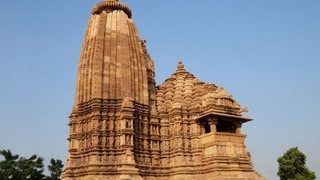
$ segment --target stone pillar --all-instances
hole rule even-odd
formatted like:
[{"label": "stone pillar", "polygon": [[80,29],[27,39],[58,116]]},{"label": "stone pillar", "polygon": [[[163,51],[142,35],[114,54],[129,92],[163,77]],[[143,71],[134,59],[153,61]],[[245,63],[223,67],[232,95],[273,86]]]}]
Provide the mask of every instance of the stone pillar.
[{"label": "stone pillar", "polygon": [[236,127],[236,134],[241,134],[241,131],[242,123],[238,122],[235,123]]},{"label": "stone pillar", "polygon": [[217,126],[218,120],[216,117],[209,117],[208,120],[208,124],[210,125],[210,129],[211,133],[216,133],[217,131],[216,124]]},{"label": "stone pillar", "polygon": [[202,135],[206,133],[205,130],[205,126],[204,122],[198,122],[198,126],[200,127],[200,135]]}]

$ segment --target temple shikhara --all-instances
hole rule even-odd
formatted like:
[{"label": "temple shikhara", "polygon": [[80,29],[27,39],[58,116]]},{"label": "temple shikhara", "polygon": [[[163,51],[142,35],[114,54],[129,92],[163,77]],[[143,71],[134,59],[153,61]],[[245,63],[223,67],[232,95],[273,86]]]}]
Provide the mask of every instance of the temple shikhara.
[{"label": "temple shikhara", "polygon": [[154,63],[147,51],[145,41],[140,39],[136,26],[131,18],[132,12],[126,5],[116,0],[107,0],[94,5],[86,32],[77,75],[75,103],[70,116],[70,129],[68,157],[62,180],[123,180],[127,179],[138,180],[146,179],[155,180],[200,180],[223,179],[227,180],[238,179],[262,179],[261,175],[255,172],[249,153],[244,143],[246,136],[241,131],[242,124],[252,120],[241,115],[246,109],[241,107],[225,89],[214,84],[202,82],[186,70],[182,62],[178,63],[176,71],[164,82],[156,87]]}]

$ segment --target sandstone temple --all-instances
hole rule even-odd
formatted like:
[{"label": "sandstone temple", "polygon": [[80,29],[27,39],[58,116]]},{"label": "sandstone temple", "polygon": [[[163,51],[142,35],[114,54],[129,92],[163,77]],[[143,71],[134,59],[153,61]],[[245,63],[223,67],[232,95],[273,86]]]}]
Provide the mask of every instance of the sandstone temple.
[{"label": "sandstone temple", "polygon": [[127,179],[138,180],[147,179],[154,180],[200,180],[223,179],[228,180],[237,179],[248,180],[263,179],[260,175],[254,170],[249,153],[244,143],[246,135],[241,132],[242,124],[252,120],[241,115],[246,109],[241,107],[225,89],[214,84],[202,82],[186,70],[182,62],[178,63],[176,71],[162,84],[156,87],[154,63],[147,51],[145,41],[140,39],[136,26],[131,18],[132,13],[129,7],[117,0],[106,0],[94,5],[85,36],[77,74],[75,102],[70,117],[70,128],[68,157],[65,170],[62,176],[62,180],[123,180]]}]

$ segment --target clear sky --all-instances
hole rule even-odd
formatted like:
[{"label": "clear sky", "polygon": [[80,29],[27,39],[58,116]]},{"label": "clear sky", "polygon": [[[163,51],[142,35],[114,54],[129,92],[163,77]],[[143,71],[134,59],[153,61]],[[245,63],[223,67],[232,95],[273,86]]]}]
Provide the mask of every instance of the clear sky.
[{"label": "clear sky", "polygon": [[[122,0],[133,10],[133,18],[140,32],[140,36],[147,40],[147,47],[156,64],[156,76],[157,84],[161,83],[175,71],[178,59],[182,58],[186,68],[200,79],[226,88],[239,103],[248,107],[250,117],[255,120],[244,125],[243,132],[248,135],[246,144],[251,154],[256,170],[269,179],[277,179],[277,158],[291,147],[296,146],[307,155],[307,165],[320,176],[320,132],[320,0],[270,0],[266,1],[242,0],[204,0],[200,1],[172,0]],[[49,1],[39,0],[0,0],[0,149],[9,149],[24,156],[35,154],[42,156],[47,160],[51,158],[59,158],[65,161],[67,152],[68,116],[73,105],[76,74],[84,33],[92,7],[100,0],[54,0]]]}]

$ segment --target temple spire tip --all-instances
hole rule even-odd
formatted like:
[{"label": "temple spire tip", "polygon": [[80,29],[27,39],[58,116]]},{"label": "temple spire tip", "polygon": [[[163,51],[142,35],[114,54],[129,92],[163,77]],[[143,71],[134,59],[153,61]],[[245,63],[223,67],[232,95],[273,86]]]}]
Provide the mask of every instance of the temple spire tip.
[{"label": "temple spire tip", "polygon": [[92,14],[99,14],[104,11],[110,12],[116,10],[121,10],[125,12],[130,19],[132,17],[132,13],[129,7],[124,4],[118,0],[103,0],[94,7],[92,11]]},{"label": "temple spire tip", "polygon": [[178,66],[177,64],[178,69],[184,69],[184,65],[181,58],[180,58],[178,62]]}]

